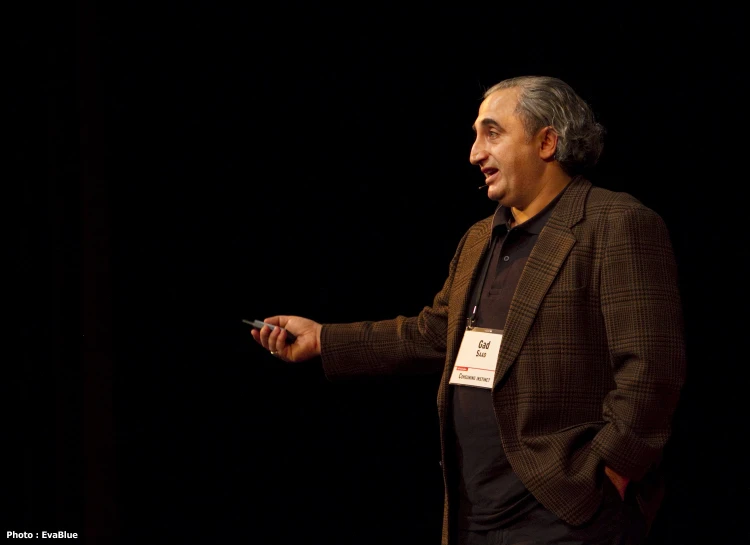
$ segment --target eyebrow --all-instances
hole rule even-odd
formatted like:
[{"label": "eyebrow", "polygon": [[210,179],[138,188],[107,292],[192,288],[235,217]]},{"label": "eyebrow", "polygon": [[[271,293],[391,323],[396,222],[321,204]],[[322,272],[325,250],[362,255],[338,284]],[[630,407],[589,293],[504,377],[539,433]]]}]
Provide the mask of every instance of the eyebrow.
[{"label": "eyebrow", "polygon": [[[501,126],[498,122],[491,118],[483,118],[480,122],[481,126],[486,127],[494,127],[500,130],[503,130]],[[474,133],[478,132],[474,124],[471,128]]]}]

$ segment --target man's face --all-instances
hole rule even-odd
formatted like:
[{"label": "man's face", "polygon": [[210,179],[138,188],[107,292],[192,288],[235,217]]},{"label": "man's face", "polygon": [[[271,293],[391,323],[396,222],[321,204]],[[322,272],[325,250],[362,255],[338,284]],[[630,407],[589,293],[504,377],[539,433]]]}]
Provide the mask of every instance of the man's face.
[{"label": "man's face", "polygon": [[499,202],[504,206],[523,209],[532,201],[539,191],[545,163],[540,154],[540,144],[538,135],[529,139],[520,118],[515,112],[519,91],[518,87],[496,91],[484,100],[480,106],[478,116],[473,127],[476,133],[476,138],[470,152],[470,162],[480,167],[485,177],[489,198]]}]

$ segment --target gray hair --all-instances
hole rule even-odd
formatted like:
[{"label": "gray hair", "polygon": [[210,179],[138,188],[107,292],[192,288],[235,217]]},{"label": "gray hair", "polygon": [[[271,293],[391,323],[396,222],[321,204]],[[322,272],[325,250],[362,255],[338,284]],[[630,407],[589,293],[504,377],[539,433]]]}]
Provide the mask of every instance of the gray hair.
[{"label": "gray hair", "polygon": [[504,80],[489,88],[484,94],[483,99],[500,89],[518,88],[520,92],[515,113],[519,115],[523,123],[527,136],[530,138],[544,127],[552,126],[558,136],[557,148],[554,156],[568,175],[575,175],[595,165],[603,149],[604,127],[595,121],[593,112],[589,106],[568,84],[557,78],[541,76],[523,76]]}]

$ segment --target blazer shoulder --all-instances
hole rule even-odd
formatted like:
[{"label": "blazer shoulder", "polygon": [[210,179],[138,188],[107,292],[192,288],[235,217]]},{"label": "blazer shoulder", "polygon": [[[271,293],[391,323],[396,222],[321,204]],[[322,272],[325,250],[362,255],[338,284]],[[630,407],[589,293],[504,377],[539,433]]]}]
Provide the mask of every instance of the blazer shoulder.
[{"label": "blazer shoulder", "polygon": [[483,236],[492,230],[492,223],[494,218],[494,214],[472,224],[465,232],[462,238],[462,243],[475,238],[478,236]]},{"label": "blazer shoulder", "polygon": [[464,251],[471,250],[485,243],[491,231],[494,215],[478,221],[469,227],[462,237],[458,245],[455,256],[457,257],[463,253]]},{"label": "blazer shoulder", "polygon": [[659,216],[655,211],[646,206],[640,201],[629,193],[623,192],[618,192],[595,186],[592,187],[588,195],[586,206],[587,214],[596,215],[602,214],[608,216],[626,214],[644,214],[654,216]]},{"label": "blazer shoulder", "polygon": [[587,224],[609,240],[626,240],[657,243],[665,248],[671,248],[671,238],[668,227],[662,216],[628,193],[592,187],[586,206],[586,212]]},{"label": "blazer shoulder", "polygon": [[475,231],[484,231],[489,228],[491,228],[494,217],[494,214],[476,222],[469,228],[468,233],[471,233]]}]

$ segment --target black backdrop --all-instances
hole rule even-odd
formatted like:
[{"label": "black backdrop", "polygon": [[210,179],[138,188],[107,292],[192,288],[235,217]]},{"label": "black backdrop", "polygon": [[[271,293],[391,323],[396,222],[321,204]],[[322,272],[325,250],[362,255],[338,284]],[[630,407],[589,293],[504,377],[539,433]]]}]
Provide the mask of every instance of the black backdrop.
[{"label": "black backdrop", "polygon": [[[706,7],[664,14],[612,8],[594,12],[476,6],[465,10],[424,5],[328,7],[279,2],[262,6],[192,2],[80,2],[76,12],[52,7],[39,42],[22,38],[17,49],[43,51],[48,67],[43,84],[13,96],[48,128],[38,133],[33,122],[18,131],[15,145],[29,178],[17,195],[19,271],[25,290],[9,290],[19,309],[21,358],[3,383],[12,409],[8,432],[14,443],[5,531],[76,531],[94,543],[436,543],[439,538],[442,500],[435,402],[437,379],[385,378],[331,385],[323,378],[317,362],[295,367],[276,361],[255,345],[241,319],[296,313],[324,322],[386,318],[417,313],[441,286],[456,244],[469,225],[491,213],[494,207],[478,189],[483,177],[468,162],[473,122],[483,88],[509,76],[544,73],[565,79],[589,102],[608,132],[604,155],[591,180],[606,188],[629,192],[662,215],[671,231],[680,269],[688,345],[689,377],[667,451],[669,492],[651,539],[651,544],[748,543],[743,516],[748,476],[738,449],[745,431],[742,374],[745,359],[724,308],[739,304],[738,270],[745,261],[738,230],[743,142],[739,52],[745,45],[737,14]],[[39,73],[20,56],[21,79]]]}]

